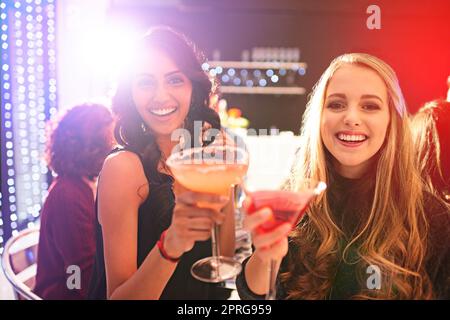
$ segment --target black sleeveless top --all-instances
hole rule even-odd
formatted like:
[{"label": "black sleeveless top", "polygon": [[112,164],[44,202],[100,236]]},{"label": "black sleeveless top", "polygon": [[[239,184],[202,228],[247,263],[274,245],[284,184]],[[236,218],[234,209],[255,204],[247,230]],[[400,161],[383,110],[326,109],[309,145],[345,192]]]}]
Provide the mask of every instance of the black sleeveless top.
[{"label": "black sleeveless top", "polygon": [[[137,266],[139,267],[156,244],[160,237],[161,233],[170,226],[175,202],[175,197],[172,189],[174,180],[170,175],[159,173],[159,177],[150,178],[150,175],[144,169],[150,188],[149,196],[140,206],[138,212],[138,225]],[[212,252],[210,239],[209,241],[196,242],[192,250],[183,254],[174,272],[162,293],[160,299],[207,299],[222,298],[216,295],[218,292],[217,285],[205,283],[197,280],[191,276],[190,271],[191,266],[199,259],[211,256]],[[103,248],[102,228],[98,221],[98,212],[97,214],[96,239],[96,253],[93,274],[90,282],[90,286],[88,296],[89,299],[106,299],[106,278]],[[141,156],[136,152],[129,149],[119,148],[112,151],[111,153],[125,150],[130,151],[138,155],[145,169]]]}]

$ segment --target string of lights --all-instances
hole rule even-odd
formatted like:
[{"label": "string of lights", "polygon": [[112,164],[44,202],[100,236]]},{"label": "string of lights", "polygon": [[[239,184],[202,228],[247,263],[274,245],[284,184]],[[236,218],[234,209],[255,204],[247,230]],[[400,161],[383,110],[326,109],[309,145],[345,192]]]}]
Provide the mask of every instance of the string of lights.
[{"label": "string of lights", "polygon": [[1,168],[0,223],[0,253],[6,240],[23,228],[32,227],[39,216],[43,200],[47,194],[49,173],[43,157],[45,147],[45,125],[50,116],[56,112],[56,5],[54,0],[39,0],[13,1],[0,1],[1,39],[1,84],[2,136],[1,153],[2,161]]}]

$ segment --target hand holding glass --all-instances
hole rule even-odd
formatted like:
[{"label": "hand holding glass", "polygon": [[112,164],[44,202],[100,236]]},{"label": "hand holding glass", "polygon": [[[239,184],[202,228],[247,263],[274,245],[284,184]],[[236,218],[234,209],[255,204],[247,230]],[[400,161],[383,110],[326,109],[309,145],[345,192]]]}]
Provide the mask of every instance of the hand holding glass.
[{"label": "hand holding glass", "polygon": [[[246,194],[246,200],[249,205],[247,209],[247,214],[250,215],[263,208],[270,208],[273,214],[268,220],[257,227],[256,233],[261,234],[270,232],[282,224],[289,223],[292,227],[296,226],[307,209],[309,204],[315,196],[320,195],[326,188],[326,183],[310,179],[305,179],[296,185],[296,191],[283,190],[283,178],[279,175],[260,174],[251,181],[244,184],[244,190]],[[273,301],[276,297],[276,282],[278,267],[277,260],[271,260],[269,272],[269,289],[265,299]]]},{"label": "hand holding glass", "polygon": [[[183,150],[173,154],[167,159],[167,164],[178,182],[186,188],[192,191],[206,193],[211,193],[224,196],[229,196],[232,185],[240,184],[247,171],[248,165],[248,155],[245,150],[232,145],[213,144],[208,146]],[[206,282],[217,283],[233,277],[240,273],[242,268],[240,263],[231,258],[220,255],[219,228],[216,223],[212,229],[212,245],[213,253],[212,257],[205,258],[198,261],[192,266],[191,271],[192,275],[197,279]],[[198,207],[218,209],[214,204],[206,203],[197,203]]]}]

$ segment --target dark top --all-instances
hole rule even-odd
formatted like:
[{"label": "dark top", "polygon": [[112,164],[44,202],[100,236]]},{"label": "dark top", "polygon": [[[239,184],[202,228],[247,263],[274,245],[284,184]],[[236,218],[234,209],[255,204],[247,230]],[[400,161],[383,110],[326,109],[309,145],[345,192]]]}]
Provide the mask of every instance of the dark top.
[{"label": "dark top", "polygon": [[[56,178],[50,187],[48,195],[45,201],[41,215],[40,233],[38,249],[38,254],[36,284],[34,292],[44,299],[85,299],[93,266],[93,260],[95,252],[95,218],[94,199],[92,190],[81,178],[62,176]],[[67,285],[68,278],[76,272],[67,268],[72,265],[80,267],[80,289],[74,288],[70,290]],[[75,280],[70,284],[77,284]]]},{"label": "dark top", "polygon": [[[145,173],[150,186],[150,190],[148,198],[140,205],[138,212],[138,226],[137,267],[141,265],[149,253],[156,244],[162,232],[167,229],[170,225],[175,202],[175,197],[172,189],[173,185],[173,179],[170,175],[159,173],[159,177],[152,177],[144,167]],[[221,298],[216,295],[216,285],[205,283],[197,280],[191,276],[190,271],[191,266],[198,260],[212,255],[211,242],[207,241],[197,242],[191,250],[183,255],[161,295],[160,299],[206,299]],[[106,282],[105,267],[103,251],[103,242],[101,225],[97,221],[96,224],[97,235],[96,239],[97,247],[94,270],[89,289],[89,299],[106,299]],[[138,153],[134,152],[138,155],[142,163],[142,158]],[[124,150],[124,149],[117,149],[112,152]],[[126,150],[133,152],[131,149]]]},{"label": "dark top", "polygon": [[[424,201],[426,213],[430,227],[429,232],[429,246],[426,257],[426,269],[432,283],[434,292],[437,299],[450,299],[450,253],[449,249],[450,237],[450,213],[447,207],[431,195],[426,193]],[[346,235],[346,239],[350,239],[360,223],[366,220],[361,214],[367,209],[367,205],[372,203],[373,197],[373,185],[366,182],[374,179],[348,179],[338,176],[331,183],[328,191],[330,206],[335,219]],[[366,288],[366,283],[361,283],[357,276],[356,264],[349,264],[340,259],[335,267],[336,273],[328,298],[333,299],[349,299],[360,292],[362,288]],[[243,299],[264,299],[264,296],[256,295],[247,287],[244,270],[238,277],[236,282],[239,295]],[[289,261],[297,256],[299,248],[290,240],[288,253],[281,263],[279,274],[287,271]],[[277,283],[277,299],[287,299],[286,291],[278,276]],[[357,257],[356,250],[349,250],[347,261],[354,261]],[[243,269],[249,258],[243,262]],[[346,244],[344,239],[342,246]],[[355,211],[354,208],[361,208]],[[366,279],[371,275],[367,274]]]}]

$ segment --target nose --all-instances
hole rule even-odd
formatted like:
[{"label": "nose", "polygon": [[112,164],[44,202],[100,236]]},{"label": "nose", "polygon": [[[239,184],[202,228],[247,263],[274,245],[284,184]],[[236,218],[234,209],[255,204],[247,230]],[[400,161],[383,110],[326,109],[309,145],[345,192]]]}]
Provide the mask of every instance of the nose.
[{"label": "nose", "polygon": [[344,117],[344,123],[346,126],[353,127],[353,126],[357,127],[361,125],[361,121],[359,111],[357,106],[349,106],[345,112]]},{"label": "nose", "polygon": [[159,104],[163,104],[169,99],[169,95],[164,85],[157,85],[154,91],[153,98],[152,96],[154,102]]}]

